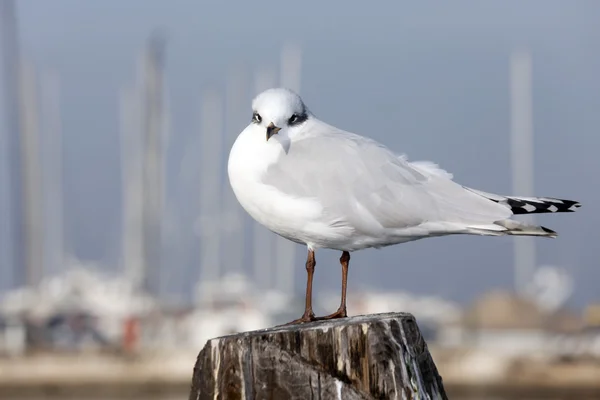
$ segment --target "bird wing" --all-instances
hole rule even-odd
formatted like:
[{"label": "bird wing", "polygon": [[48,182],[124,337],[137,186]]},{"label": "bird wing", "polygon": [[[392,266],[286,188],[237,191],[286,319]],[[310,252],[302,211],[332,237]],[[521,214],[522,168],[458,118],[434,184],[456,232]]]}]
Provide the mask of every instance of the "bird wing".
[{"label": "bird wing", "polygon": [[268,168],[263,178],[263,182],[292,197],[315,200],[322,206],[324,217],[333,225],[347,225],[365,233],[374,233],[383,229],[403,229],[417,226],[425,222],[448,222],[468,225],[489,224],[511,216],[510,210],[471,191],[452,181],[451,175],[429,162],[412,163],[375,141],[325,124],[317,120],[308,124],[302,135],[291,141],[286,154]]}]

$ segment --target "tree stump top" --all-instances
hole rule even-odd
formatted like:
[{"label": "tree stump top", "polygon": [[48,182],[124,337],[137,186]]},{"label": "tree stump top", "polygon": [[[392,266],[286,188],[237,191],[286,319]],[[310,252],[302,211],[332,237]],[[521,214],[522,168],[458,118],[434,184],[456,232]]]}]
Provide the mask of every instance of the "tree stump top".
[{"label": "tree stump top", "polygon": [[199,354],[194,371],[190,399],[364,399],[447,399],[442,382],[413,316],[406,313],[386,313],[279,327],[230,335],[209,340]]}]

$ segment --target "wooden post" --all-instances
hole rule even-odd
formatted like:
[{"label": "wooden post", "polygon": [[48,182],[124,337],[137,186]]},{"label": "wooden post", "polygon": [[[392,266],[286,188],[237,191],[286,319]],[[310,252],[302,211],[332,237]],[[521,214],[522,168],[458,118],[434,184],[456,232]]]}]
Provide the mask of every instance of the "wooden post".
[{"label": "wooden post", "polygon": [[234,399],[299,399],[447,399],[442,382],[413,316],[405,313],[388,313],[317,322],[301,325],[285,326],[221,337],[209,340],[199,355],[194,369],[190,400],[217,399],[221,400]]}]

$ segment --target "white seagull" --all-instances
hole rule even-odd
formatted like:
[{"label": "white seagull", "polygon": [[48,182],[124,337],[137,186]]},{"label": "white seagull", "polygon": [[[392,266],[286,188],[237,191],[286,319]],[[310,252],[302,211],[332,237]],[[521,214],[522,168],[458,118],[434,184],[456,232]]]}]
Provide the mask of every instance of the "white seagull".
[{"label": "white seagull", "polygon": [[[346,286],[350,252],[367,248],[377,248],[430,237],[457,234],[487,235],[491,236],[520,235],[556,237],[556,232],[541,226],[528,225],[510,218],[515,214],[573,212],[581,205],[575,201],[550,198],[502,196],[471,189],[454,182],[451,175],[430,162],[409,162],[374,140],[333,127],[315,117],[308,109],[299,95],[288,89],[274,88],[260,93],[252,102],[252,121],[238,136],[229,154],[228,173],[231,186],[242,207],[258,222],[282,237],[307,246],[308,252],[306,264],[307,278],[305,311],[302,317],[289,323],[302,323],[316,320],[346,317]],[[342,282],[341,302],[337,312],[317,319],[312,310],[312,282],[315,264],[315,251],[319,248],[341,250]]]}]

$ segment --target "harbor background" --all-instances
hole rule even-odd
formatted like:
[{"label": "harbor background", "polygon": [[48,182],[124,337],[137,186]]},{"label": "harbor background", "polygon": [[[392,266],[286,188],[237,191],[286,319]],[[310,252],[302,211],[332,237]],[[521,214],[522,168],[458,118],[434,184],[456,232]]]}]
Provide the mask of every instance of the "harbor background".
[{"label": "harbor background", "polygon": [[[299,317],[303,304],[305,248],[275,236],[249,218],[239,206],[226,179],[226,160],[232,143],[251,118],[250,99],[266,88],[283,85],[299,92],[317,116],[339,127],[375,138],[412,160],[434,160],[463,184],[490,192],[572,198],[584,204],[578,213],[536,217],[536,221],[559,232],[559,239],[449,237],[354,253],[349,277],[348,310],[351,315],[392,311],[414,312],[452,398],[578,398],[600,398],[600,271],[597,251],[600,193],[598,183],[600,135],[600,4],[593,1],[468,2],[338,6],[307,1],[296,7],[272,1],[204,5],[194,1],[145,0],[86,2],[71,0],[0,0],[0,398],[89,398],[89,391],[107,398],[153,395],[157,399],[185,398],[195,357],[209,337],[267,327]],[[317,313],[329,313],[337,307],[340,271],[336,251],[318,251],[314,294]]]}]

